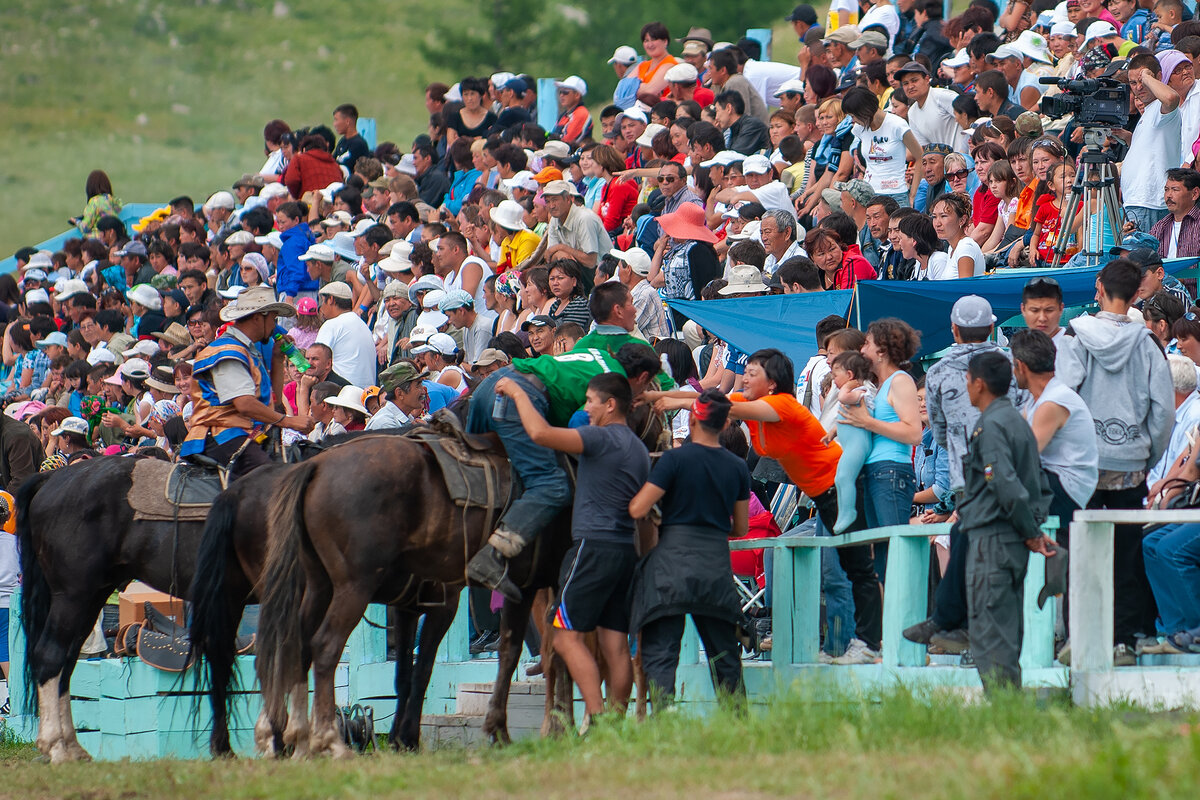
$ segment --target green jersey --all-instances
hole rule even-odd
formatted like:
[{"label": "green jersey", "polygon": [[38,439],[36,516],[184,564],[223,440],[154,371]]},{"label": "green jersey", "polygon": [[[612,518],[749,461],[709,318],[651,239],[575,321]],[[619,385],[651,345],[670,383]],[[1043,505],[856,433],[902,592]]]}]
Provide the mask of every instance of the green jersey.
[{"label": "green jersey", "polygon": [[[644,339],[626,332],[613,333],[592,331],[577,341],[574,350],[594,349],[600,349],[615,357],[618,350],[626,344],[639,344],[650,347],[649,343]],[[674,389],[676,384],[665,371],[658,374],[656,381],[660,389],[664,391]],[[616,326],[604,326],[610,328]]]},{"label": "green jersey", "polygon": [[531,359],[515,359],[511,367],[518,372],[535,376],[545,385],[549,403],[548,422],[556,426],[565,427],[574,413],[585,404],[587,384],[593,376],[609,372],[625,375],[623,368],[610,354],[598,348],[580,349],[554,356],[546,355]]}]

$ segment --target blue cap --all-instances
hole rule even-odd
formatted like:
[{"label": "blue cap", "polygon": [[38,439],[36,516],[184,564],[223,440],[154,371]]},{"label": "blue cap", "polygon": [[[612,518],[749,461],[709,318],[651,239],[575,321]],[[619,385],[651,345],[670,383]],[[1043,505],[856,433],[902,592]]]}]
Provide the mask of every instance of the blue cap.
[{"label": "blue cap", "polygon": [[1113,246],[1110,250],[1110,255],[1117,255],[1132,250],[1144,248],[1156,251],[1160,248],[1160,244],[1157,238],[1149,234],[1142,231],[1133,231],[1125,236],[1119,244]]},{"label": "blue cap", "polygon": [[502,88],[514,91],[517,96],[522,96],[528,89],[528,88],[524,80],[518,77],[514,77],[506,82]]}]

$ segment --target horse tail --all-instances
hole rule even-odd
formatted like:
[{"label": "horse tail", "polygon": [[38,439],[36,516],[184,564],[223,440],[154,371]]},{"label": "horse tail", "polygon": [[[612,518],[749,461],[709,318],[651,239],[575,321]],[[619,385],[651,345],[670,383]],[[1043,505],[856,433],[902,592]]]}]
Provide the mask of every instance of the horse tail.
[{"label": "horse tail", "polygon": [[194,670],[195,709],[198,713],[206,682],[212,707],[214,744],[221,738],[228,747],[228,720],[233,712],[232,699],[237,687],[237,676],[235,671],[237,620],[226,583],[228,561],[235,557],[234,532],[237,520],[238,493],[223,492],[214,502],[208,515],[198,553],[196,568],[191,588],[192,614],[189,633],[191,648],[189,662],[202,657],[205,666]]},{"label": "horse tail", "polygon": [[302,662],[302,630],[300,610],[305,586],[301,555],[306,533],[303,511],[304,493],[319,465],[311,461],[300,464],[278,483],[268,519],[268,552],[260,587],[261,610],[256,651],[256,667],[261,686],[265,713],[277,730],[281,730],[286,711],[287,691],[301,678],[294,671]]},{"label": "horse tail", "polygon": [[39,642],[46,630],[51,604],[51,588],[42,567],[35,556],[30,508],[37,491],[55,473],[47,472],[35,475],[23,481],[17,493],[16,504],[17,537],[22,573],[21,602],[21,622],[25,640],[23,713],[29,716],[36,716],[38,680],[34,655]]}]

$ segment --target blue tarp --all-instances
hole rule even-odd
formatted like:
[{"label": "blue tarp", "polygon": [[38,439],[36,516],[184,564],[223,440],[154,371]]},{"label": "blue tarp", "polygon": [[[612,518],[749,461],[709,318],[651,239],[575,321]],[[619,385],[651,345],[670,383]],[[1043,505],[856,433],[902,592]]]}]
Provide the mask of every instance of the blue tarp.
[{"label": "blue tarp", "polygon": [[820,320],[829,315],[845,315],[852,299],[850,289],[792,295],[784,295],[703,301],[667,301],[671,306],[723,340],[747,353],[770,347],[780,348],[797,364],[803,364],[816,350],[815,327]]},{"label": "blue tarp", "polygon": [[[131,226],[144,217],[166,204],[131,203],[124,206],[119,216],[132,234]],[[71,229],[34,246],[41,250],[59,251],[66,240],[72,238],[79,238],[80,235],[77,230]],[[0,274],[11,272],[17,268],[15,260],[11,255],[0,261]]]},{"label": "blue tarp", "polygon": [[[886,317],[900,318],[922,333],[922,354],[933,353],[952,344],[949,317],[954,301],[967,294],[977,294],[987,298],[1000,322],[1020,313],[1021,294],[1026,282],[1037,276],[1051,277],[1061,285],[1066,306],[1084,305],[1094,301],[1096,268],[1006,271],[994,276],[943,281],[860,281],[853,305],[850,290],[778,296],[707,301],[668,301],[670,305],[722,339],[747,353],[766,347],[779,347],[799,365],[816,352],[815,325],[828,314],[845,314],[849,307],[851,324],[864,330],[871,321]],[[1177,259],[1167,262],[1166,269],[1170,274],[1197,267],[1198,259]]]}]

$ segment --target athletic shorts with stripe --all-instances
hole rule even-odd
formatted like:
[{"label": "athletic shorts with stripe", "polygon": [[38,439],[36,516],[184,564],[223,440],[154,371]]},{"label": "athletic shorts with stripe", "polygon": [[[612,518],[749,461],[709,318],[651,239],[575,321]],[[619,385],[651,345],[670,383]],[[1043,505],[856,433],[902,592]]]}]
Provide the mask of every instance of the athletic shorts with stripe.
[{"label": "athletic shorts with stripe", "polygon": [[554,610],[553,623],[556,628],[587,633],[598,627],[621,632],[628,632],[630,620],[630,605],[629,592],[633,574],[638,558],[632,545],[582,539],[574,541],[562,564],[559,598]]}]

